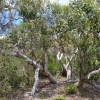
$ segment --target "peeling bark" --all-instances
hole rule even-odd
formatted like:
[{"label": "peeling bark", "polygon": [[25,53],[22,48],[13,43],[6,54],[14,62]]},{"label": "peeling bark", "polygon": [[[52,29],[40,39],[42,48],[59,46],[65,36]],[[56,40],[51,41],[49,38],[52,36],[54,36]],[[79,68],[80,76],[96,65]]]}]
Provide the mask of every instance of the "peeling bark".
[{"label": "peeling bark", "polygon": [[57,58],[60,62],[61,58],[62,60],[63,54],[62,52],[60,56],[60,52],[58,52],[57,57]]},{"label": "peeling bark", "polygon": [[[43,68],[43,66],[30,59],[25,55],[21,53],[17,52],[18,53],[11,53],[13,56],[18,57],[23,59],[30,64],[33,65],[34,68],[40,68],[40,72],[46,76],[47,76],[47,77],[50,81],[51,83],[55,84],[59,83],[58,82],[51,74],[46,67],[46,69]],[[46,65],[47,67],[47,62],[48,62],[46,58]]]},{"label": "peeling bark", "polygon": [[44,70],[47,71],[48,69],[48,56],[46,51],[45,54],[45,64],[44,68],[45,66]]}]

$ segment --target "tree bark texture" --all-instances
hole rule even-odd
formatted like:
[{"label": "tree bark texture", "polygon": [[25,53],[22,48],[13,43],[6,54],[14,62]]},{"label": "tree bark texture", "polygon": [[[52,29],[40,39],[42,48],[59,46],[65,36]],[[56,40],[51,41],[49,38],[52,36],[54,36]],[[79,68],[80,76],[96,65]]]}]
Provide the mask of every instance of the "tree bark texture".
[{"label": "tree bark texture", "polygon": [[33,97],[35,93],[38,83],[39,79],[39,72],[40,68],[36,68],[35,73],[35,82],[31,92],[31,96]]}]

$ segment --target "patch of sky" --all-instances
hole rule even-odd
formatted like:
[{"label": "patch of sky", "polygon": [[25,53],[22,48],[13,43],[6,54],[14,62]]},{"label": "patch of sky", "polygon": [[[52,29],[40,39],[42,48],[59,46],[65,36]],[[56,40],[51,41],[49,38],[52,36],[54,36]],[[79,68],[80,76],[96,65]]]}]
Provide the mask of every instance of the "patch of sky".
[{"label": "patch of sky", "polygon": [[48,6],[48,2],[47,2],[44,7],[45,14],[44,12],[43,16],[45,19],[48,27],[50,27],[54,26],[54,22],[53,17],[54,19],[52,12],[52,8],[51,8],[49,4]]},{"label": "patch of sky", "polygon": [[[23,20],[22,17],[19,16],[19,13],[17,11],[15,16],[16,19],[18,19],[18,20],[15,20],[14,18],[13,23],[14,25],[18,25],[23,22]],[[19,18],[19,19],[18,18]]]},{"label": "patch of sky", "polygon": [[2,15],[1,20],[1,24],[4,25],[8,22],[9,16],[9,12],[8,12],[4,10],[3,9],[2,13],[1,17]]}]

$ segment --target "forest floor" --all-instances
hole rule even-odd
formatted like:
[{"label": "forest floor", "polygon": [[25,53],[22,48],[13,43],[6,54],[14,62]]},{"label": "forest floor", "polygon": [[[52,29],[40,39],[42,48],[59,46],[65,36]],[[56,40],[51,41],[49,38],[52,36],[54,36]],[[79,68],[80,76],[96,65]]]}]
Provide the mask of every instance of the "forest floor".
[{"label": "forest floor", "polygon": [[[55,98],[62,97],[60,98],[65,98],[65,100],[100,100],[100,90],[95,89],[94,87],[86,84],[84,84],[83,88],[75,94],[71,94],[67,95],[64,90],[65,86],[67,86],[66,79],[64,78],[59,79],[60,82],[57,84],[51,84],[48,80],[44,79],[40,80],[35,94],[34,99],[31,100],[53,100]],[[30,100],[29,98],[30,92],[32,88],[28,88],[26,89],[22,90],[24,91],[17,90],[13,93],[12,94],[12,98],[11,95],[9,99],[6,98],[2,99],[0,99],[1,100]]]}]

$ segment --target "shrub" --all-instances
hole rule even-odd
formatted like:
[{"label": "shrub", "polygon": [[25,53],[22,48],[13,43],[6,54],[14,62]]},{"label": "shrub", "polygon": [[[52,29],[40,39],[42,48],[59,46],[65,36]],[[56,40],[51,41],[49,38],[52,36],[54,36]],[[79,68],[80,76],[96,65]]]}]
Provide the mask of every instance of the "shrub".
[{"label": "shrub", "polygon": [[73,94],[77,93],[78,89],[77,87],[72,84],[68,84],[67,88],[66,86],[65,89],[65,93],[68,94]]},{"label": "shrub", "polygon": [[1,95],[6,94],[7,94],[13,90],[15,88],[22,88],[25,86],[25,82],[24,79],[25,81],[25,76],[24,72],[21,72],[20,67],[22,66],[18,66],[18,63],[20,63],[19,60],[15,59],[13,59],[13,57],[6,56],[2,57],[1,55],[0,61],[1,59],[0,66],[0,94],[3,94]]},{"label": "shrub", "polygon": [[48,70],[54,75],[56,75],[56,73],[58,69],[57,65],[53,62],[49,63],[49,65]]},{"label": "shrub", "polygon": [[43,99],[45,98],[44,95],[40,95],[40,99],[44,100]]},{"label": "shrub", "polygon": [[61,97],[57,97],[52,100],[65,100],[65,98]]}]

